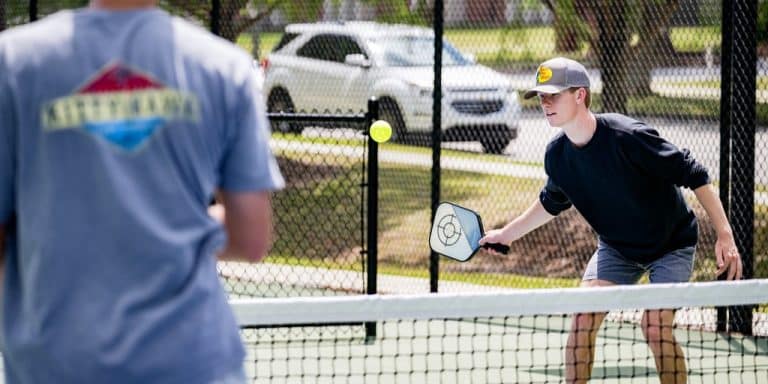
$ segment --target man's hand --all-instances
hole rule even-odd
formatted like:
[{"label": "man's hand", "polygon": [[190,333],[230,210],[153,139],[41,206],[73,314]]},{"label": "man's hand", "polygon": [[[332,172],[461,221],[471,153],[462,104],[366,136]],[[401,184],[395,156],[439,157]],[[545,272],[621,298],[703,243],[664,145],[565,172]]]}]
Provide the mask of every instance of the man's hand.
[{"label": "man's hand", "polygon": [[718,270],[715,275],[719,276],[725,272],[727,280],[738,280],[742,278],[742,271],[743,269],[741,257],[733,237],[732,233],[724,233],[719,234],[715,245],[715,253]]},{"label": "man's hand", "polygon": [[742,278],[742,263],[740,255],[734,239],[732,230],[728,221],[722,205],[711,184],[706,184],[694,190],[695,195],[707,213],[717,234],[717,238],[715,246],[715,254],[717,266],[716,277],[727,272],[726,278],[729,280],[738,280]]},{"label": "man's hand", "polygon": [[[503,229],[495,229],[487,232],[484,237],[483,237],[478,241],[481,246],[487,243],[490,244],[494,244],[494,243],[507,245],[511,242],[508,238]],[[491,248],[482,248],[485,252],[498,256],[503,254],[496,251]]]}]

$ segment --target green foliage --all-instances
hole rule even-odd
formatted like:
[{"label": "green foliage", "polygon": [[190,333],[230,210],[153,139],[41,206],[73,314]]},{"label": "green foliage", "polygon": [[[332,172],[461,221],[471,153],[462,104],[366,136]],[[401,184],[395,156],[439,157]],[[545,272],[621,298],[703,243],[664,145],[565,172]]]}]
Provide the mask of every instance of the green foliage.
[{"label": "green foliage", "polygon": [[[317,20],[323,5],[323,0],[305,0],[300,2],[290,1],[282,1],[279,7],[285,14],[289,22],[312,22]],[[271,3],[275,1],[254,1],[257,3]],[[334,0],[335,3],[338,3],[338,0]]]},{"label": "green foliage", "polygon": [[[18,25],[28,21],[30,2],[27,0],[9,0],[0,2],[0,7],[5,7],[6,12],[5,14],[7,25]],[[71,9],[84,7],[88,4],[88,0],[57,0],[55,1],[38,1],[38,16],[39,18],[63,9]]]},{"label": "green foliage", "polygon": [[380,0],[364,0],[363,3],[380,8],[386,8],[388,11],[380,13],[377,17],[376,21],[387,23],[408,24],[426,26],[430,24],[429,14],[432,10],[424,0],[419,0],[413,12],[409,7],[409,2],[402,1]]},{"label": "green foliage", "polygon": [[760,1],[758,6],[757,25],[757,41],[760,43],[768,43],[768,1]]}]

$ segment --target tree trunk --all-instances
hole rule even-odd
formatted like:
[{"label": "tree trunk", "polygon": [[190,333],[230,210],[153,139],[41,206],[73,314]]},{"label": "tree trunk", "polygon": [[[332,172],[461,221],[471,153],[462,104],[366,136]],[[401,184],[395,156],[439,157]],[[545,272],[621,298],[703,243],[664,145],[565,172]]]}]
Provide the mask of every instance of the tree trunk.
[{"label": "tree trunk", "polygon": [[575,52],[579,50],[580,46],[580,36],[579,32],[581,28],[580,21],[575,9],[575,4],[573,0],[555,0],[555,6],[549,10],[557,9],[557,12],[553,12],[554,16],[555,48],[555,52]]},{"label": "tree trunk", "polygon": [[669,34],[668,26],[673,15],[679,4],[679,0],[670,0],[662,2],[649,2],[644,4],[642,13],[639,21],[638,32],[640,39],[636,47],[632,47],[629,57],[637,58],[627,62],[628,70],[627,83],[625,87],[629,96],[638,97],[652,96],[651,83],[653,68],[668,66],[676,64],[676,55]]},{"label": "tree trunk", "polygon": [[236,42],[237,37],[243,30],[237,25],[240,17],[240,10],[245,7],[247,0],[221,0],[220,17],[220,28],[221,26],[220,35],[221,37],[232,42]]},{"label": "tree trunk", "polygon": [[602,12],[598,12],[598,47],[597,51],[599,67],[601,69],[603,110],[610,112],[626,113],[627,94],[625,89],[626,69],[625,60],[628,44],[628,32],[625,15],[625,0],[607,0],[603,2]]}]

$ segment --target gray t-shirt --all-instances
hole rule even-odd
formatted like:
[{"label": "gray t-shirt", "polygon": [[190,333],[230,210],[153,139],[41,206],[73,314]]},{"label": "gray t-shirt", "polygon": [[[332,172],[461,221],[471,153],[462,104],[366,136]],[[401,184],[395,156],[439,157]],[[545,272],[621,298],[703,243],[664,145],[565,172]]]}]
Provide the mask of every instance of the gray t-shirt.
[{"label": "gray t-shirt", "polygon": [[224,231],[207,213],[207,204],[216,188],[232,191],[266,191],[280,189],[284,183],[268,145],[269,134],[260,93],[261,83],[248,55],[202,29],[157,9],[115,12],[85,9],[60,12],[44,19],[0,34],[0,223],[15,223],[8,234],[0,342],[9,383],[59,383],[104,382],[203,383],[240,369],[244,355],[237,325],[217,276],[215,252],[224,244]]}]

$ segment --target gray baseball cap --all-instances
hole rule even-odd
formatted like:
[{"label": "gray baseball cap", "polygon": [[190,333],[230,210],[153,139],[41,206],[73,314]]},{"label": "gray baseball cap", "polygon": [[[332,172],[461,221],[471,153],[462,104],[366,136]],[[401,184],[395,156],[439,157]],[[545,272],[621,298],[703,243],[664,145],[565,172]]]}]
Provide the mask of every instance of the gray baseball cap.
[{"label": "gray baseball cap", "polygon": [[573,87],[579,87],[590,88],[590,83],[586,69],[583,65],[571,59],[561,57],[557,57],[546,61],[539,65],[536,74],[536,86],[525,92],[524,98],[528,99],[535,96],[539,93],[556,94]]}]

